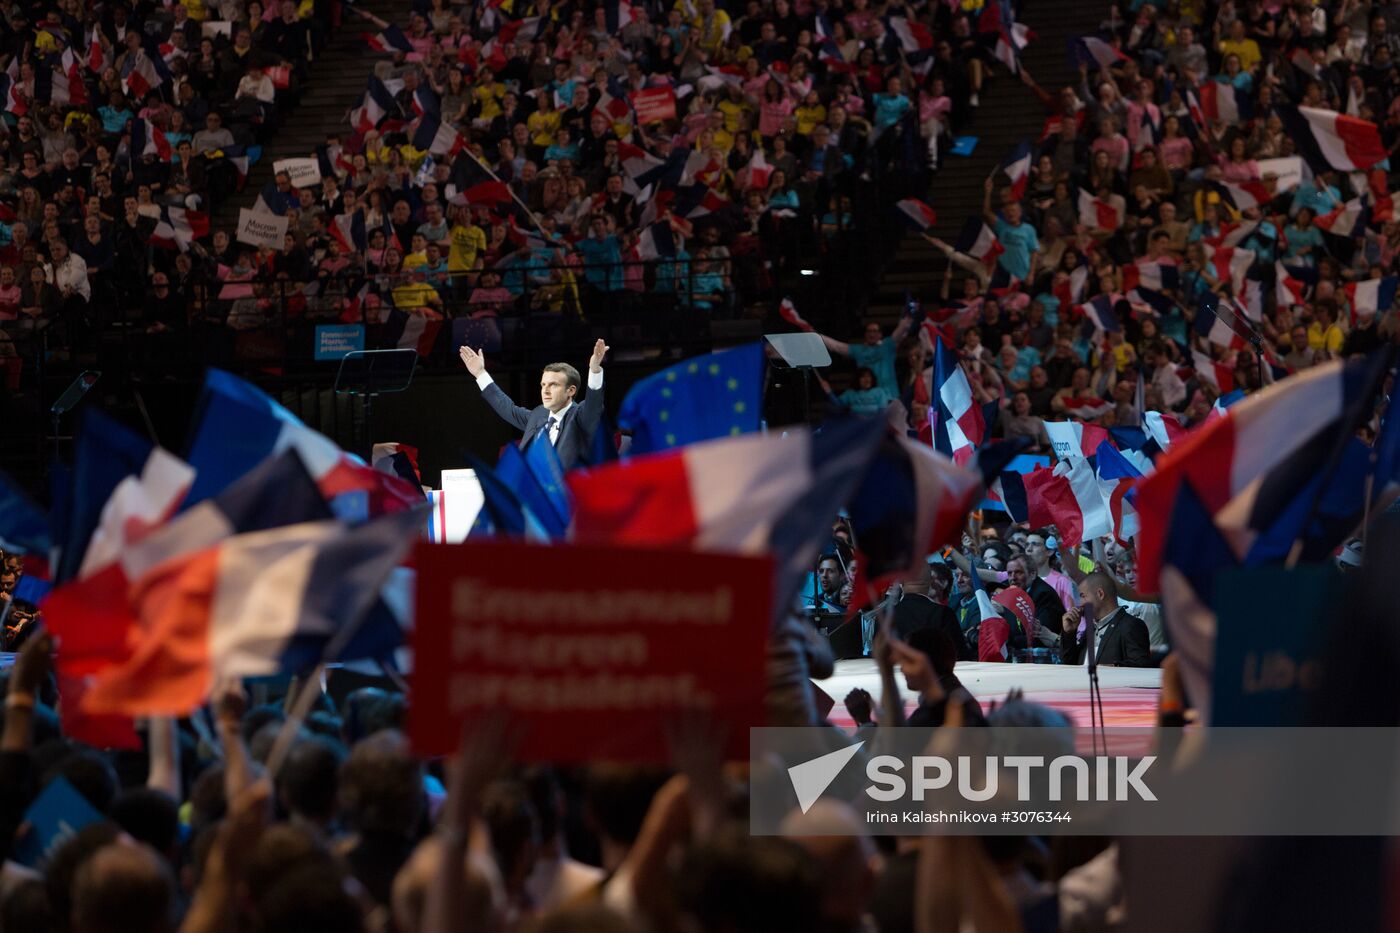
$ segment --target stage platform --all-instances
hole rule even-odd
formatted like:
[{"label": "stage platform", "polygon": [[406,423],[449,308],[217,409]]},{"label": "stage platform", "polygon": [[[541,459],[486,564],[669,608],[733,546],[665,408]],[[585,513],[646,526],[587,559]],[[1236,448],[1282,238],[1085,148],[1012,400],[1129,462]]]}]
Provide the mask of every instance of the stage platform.
[{"label": "stage platform", "polygon": [[[993,700],[1001,701],[1011,689],[1021,688],[1027,699],[1065,711],[1078,726],[1087,728],[1090,721],[1087,669],[1081,666],[958,662],[954,674],[987,710]],[[1159,668],[1099,668],[1099,675],[1105,722],[1109,726],[1154,726],[1161,677]],[[863,687],[875,698],[877,711],[881,695],[879,674],[873,659],[837,661],[834,676],[815,683],[837,702],[829,717],[836,725],[848,728],[853,725],[842,701],[850,690]],[[904,683],[903,677],[896,671],[896,678],[909,712],[917,705]]]}]

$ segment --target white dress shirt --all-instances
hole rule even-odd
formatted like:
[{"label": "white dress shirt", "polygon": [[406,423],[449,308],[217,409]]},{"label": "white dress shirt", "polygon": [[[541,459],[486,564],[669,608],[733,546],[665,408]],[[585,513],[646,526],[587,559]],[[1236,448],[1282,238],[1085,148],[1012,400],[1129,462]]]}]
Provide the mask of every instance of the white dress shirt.
[{"label": "white dress shirt", "polygon": [[78,294],[85,300],[90,300],[91,292],[86,263],[80,256],[70,253],[63,262],[52,265],[50,276],[52,282],[61,292]]},{"label": "white dress shirt", "polygon": [[[549,437],[551,444],[556,446],[560,435],[565,414],[573,407],[574,403],[570,401],[561,409],[550,416],[554,419],[552,426],[549,426]],[[590,369],[588,373],[587,387],[589,391],[601,390],[604,380],[603,371],[594,372]],[[494,382],[488,372],[484,371],[475,378],[478,386],[483,391]]]}]

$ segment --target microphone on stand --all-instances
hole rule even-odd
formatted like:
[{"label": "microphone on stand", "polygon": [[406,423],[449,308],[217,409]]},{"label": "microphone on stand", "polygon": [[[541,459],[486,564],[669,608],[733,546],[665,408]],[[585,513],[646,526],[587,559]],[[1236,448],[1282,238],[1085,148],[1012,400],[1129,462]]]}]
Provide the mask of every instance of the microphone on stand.
[{"label": "microphone on stand", "polygon": [[1098,754],[1099,736],[1103,736],[1103,754],[1108,754],[1106,732],[1097,667],[1096,623],[1093,606],[1086,603],[1081,609],[1081,617],[1086,623],[1086,644],[1089,685],[1091,721],[1091,732],[1094,754]]}]

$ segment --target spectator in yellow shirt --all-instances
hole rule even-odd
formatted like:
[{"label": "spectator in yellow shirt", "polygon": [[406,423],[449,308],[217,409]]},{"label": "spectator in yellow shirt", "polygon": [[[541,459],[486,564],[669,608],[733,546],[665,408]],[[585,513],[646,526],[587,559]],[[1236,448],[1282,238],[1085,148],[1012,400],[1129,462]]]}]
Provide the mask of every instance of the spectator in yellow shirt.
[{"label": "spectator in yellow shirt", "polygon": [[1251,71],[1258,65],[1262,58],[1259,46],[1256,41],[1246,36],[1244,20],[1236,19],[1231,23],[1227,37],[1219,42],[1218,48],[1224,58],[1232,54],[1238,55],[1242,70]]},{"label": "spectator in yellow shirt", "polygon": [[448,261],[449,272],[453,275],[454,281],[463,282],[465,275],[477,269],[480,264],[480,257],[487,247],[487,240],[484,230],[470,219],[466,208],[453,207],[453,223],[449,232]]},{"label": "spectator in yellow shirt", "polygon": [[494,80],[494,73],[490,67],[484,65],[479,72],[479,78],[472,92],[473,97],[479,106],[479,111],[475,119],[482,123],[488,123],[503,112],[501,101],[505,92],[505,86]]},{"label": "spectator in yellow shirt", "polygon": [[1334,357],[1340,354],[1345,338],[1344,332],[1337,322],[1337,314],[1335,306],[1329,301],[1318,301],[1315,306],[1315,319],[1308,329],[1308,337],[1309,347],[1315,351],[1325,351]]},{"label": "spectator in yellow shirt", "polygon": [[554,145],[557,132],[561,124],[561,113],[555,109],[553,95],[548,89],[544,89],[537,97],[538,109],[528,117],[527,124],[533,145],[545,148]]},{"label": "spectator in yellow shirt", "polygon": [[796,119],[796,132],[803,136],[810,136],[817,126],[825,122],[827,113],[826,107],[822,105],[817,90],[812,90],[806,94],[801,105],[796,108],[794,115]]}]

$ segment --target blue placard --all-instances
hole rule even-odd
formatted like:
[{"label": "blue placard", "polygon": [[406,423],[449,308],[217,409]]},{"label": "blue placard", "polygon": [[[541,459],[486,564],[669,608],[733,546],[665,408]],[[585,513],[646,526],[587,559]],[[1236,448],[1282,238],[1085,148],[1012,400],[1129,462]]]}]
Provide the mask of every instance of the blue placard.
[{"label": "blue placard", "polygon": [[1217,574],[1213,601],[1217,619],[1212,681],[1212,726],[1302,726],[1306,703],[1321,681],[1321,651],[1327,630],[1335,618],[1341,591],[1341,577],[1330,565],[1304,565],[1291,569],[1275,566],[1226,570]]},{"label": "blue placard", "polygon": [[348,352],[364,350],[365,329],[363,324],[350,324],[348,325],[317,325],[315,332],[315,361],[340,361]]},{"label": "blue placard", "polygon": [[951,154],[963,157],[971,157],[979,142],[979,137],[971,136],[956,137],[949,151]]},{"label": "blue placard", "polygon": [[26,866],[35,867],[43,865],[54,851],[85,826],[103,820],[103,816],[63,777],[55,777],[44,789],[27,810],[24,817],[27,829],[19,838],[14,854],[14,860]]},{"label": "blue placard", "polygon": [[[1022,454],[1013,458],[1003,472],[1015,472],[1023,474],[1029,474],[1039,467],[1049,467],[1051,458],[1047,455],[1034,455]],[[1000,511],[1005,511],[1005,506],[999,501],[984,497],[978,508]]]}]

